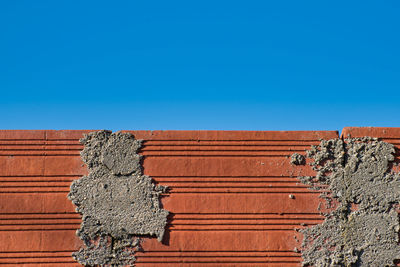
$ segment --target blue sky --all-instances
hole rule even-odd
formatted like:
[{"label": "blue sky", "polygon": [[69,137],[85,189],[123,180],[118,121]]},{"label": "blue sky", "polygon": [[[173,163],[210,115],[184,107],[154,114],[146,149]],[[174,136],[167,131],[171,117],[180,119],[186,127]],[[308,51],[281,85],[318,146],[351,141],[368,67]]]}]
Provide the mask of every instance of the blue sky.
[{"label": "blue sky", "polygon": [[340,130],[346,126],[385,126],[400,127],[400,1],[393,1],[41,1],[0,1],[0,129],[109,129],[246,130]]}]

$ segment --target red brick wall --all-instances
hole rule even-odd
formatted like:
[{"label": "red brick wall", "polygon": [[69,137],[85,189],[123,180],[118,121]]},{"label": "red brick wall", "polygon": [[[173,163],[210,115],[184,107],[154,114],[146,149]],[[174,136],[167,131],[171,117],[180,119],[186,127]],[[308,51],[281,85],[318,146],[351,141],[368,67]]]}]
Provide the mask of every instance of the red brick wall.
[{"label": "red brick wall", "polygon": [[[152,238],[143,243],[144,253],[138,253],[137,266],[175,266],[185,263],[193,266],[300,266],[301,260],[300,254],[293,251],[296,245],[294,229],[322,222],[318,212],[319,192],[309,190],[295,179],[299,175],[313,175],[308,167],[292,167],[288,157],[295,152],[303,154],[311,145],[319,143],[319,139],[338,138],[336,131],[295,131],[291,132],[245,131],[130,131],[139,139],[145,140],[141,153],[144,157],[144,173],[152,177],[157,182],[170,187],[171,191],[162,198],[163,206],[173,214],[163,244]],[[80,215],[75,213],[73,204],[66,197],[72,180],[77,179],[88,171],[80,159],[79,153],[83,146],[78,141],[87,131],[0,131],[0,264],[56,266],[77,266],[70,254],[79,248],[81,241],[74,235],[80,224]],[[345,128],[342,135],[382,137],[384,141],[400,145],[400,128]]]}]

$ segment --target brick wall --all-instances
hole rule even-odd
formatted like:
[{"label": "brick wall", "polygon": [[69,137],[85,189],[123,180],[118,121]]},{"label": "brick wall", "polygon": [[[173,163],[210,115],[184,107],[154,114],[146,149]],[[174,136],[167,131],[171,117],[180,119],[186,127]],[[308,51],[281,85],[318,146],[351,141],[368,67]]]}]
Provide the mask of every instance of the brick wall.
[{"label": "brick wall", "polygon": [[[143,246],[145,252],[138,253],[137,266],[176,266],[184,263],[191,266],[301,266],[301,254],[293,252],[297,244],[294,229],[322,222],[322,217],[318,214],[319,192],[309,190],[295,178],[300,175],[313,175],[309,167],[295,167],[290,164],[289,156],[295,152],[302,154],[312,145],[318,144],[320,139],[339,138],[336,131],[131,131],[136,138],[145,140],[141,153],[144,157],[144,173],[152,177],[156,182],[171,187],[170,192],[162,197],[162,205],[172,213],[162,244],[155,239],[146,239]],[[80,224],[80,215],[75,213],[73,205],[67,198],[70,183],[88,172],[79,154],[82,147],[78,140],[88,131],[11,131],[0,131],[0,265],[37,266],[77,266],[70,254],[80,248],[81,242],[74,233]],[[400,128],[351,128],[343,129],[342,137],[374,136],[400,147]]]}]

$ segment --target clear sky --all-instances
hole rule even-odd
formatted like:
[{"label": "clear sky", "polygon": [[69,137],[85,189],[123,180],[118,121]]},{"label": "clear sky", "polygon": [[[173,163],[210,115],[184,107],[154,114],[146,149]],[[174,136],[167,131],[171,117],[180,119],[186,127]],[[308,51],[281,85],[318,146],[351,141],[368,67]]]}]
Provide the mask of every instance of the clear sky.
[{"label": "clear sky", "polygon": [[155,129],[260,130],[340,130],[345,126],[385,126],[400,127],[400,1],[393,1],[165,1],[16,1],[0,1],[0,129]]}]

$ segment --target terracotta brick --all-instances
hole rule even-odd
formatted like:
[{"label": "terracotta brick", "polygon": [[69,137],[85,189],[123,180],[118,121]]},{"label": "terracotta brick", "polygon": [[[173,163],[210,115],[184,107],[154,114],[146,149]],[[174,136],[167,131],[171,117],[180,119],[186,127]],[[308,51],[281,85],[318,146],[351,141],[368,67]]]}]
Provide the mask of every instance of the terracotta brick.
[{"label": "terracotta brick", "polygon": [[[167,185],[172,189],[162,199],[163,206],[171,212],[167,233],[162,243],[154,239],[146,239],[143,245],[145,252],[138,254],[137,266],[300,266],[301,260],[299,253],[292,252],[296,244],[294,229],[321,222],[322,218],[318,213],[318,192],[312,192],[297,182],[296,175],[313,175],[308,167],[293,167],[289,162],[289,157],[293,152],[304,153],[312,144],[318,144],[320,139],[338,138],[338,133],[334,131],[302,131],[298,132],[278,131],[130,131],[138,138],[144,140],[144,145],[140,152],[144,157],[144,172],[160,184]],[[0,241],[0,264],[36,266],[77,266],[69,255],[81,245],[81,241],[75,236],[75,230],[79,227],[80,215],[74,212],[74,205],[66,198],[71,181],[87,173],[87,169],[80,159],[79,152],[82,148],[79,140],[87,131],[47,131],[0,131]],[[294,199],[288,197],[292,194]]]},{"label": "terracotta brick", "polygon": [[382,139],[400,139],[400,127],[348,127],[344,127],[341,135],[343,138],[352,137],[360,137],[367,136],[376,137]]},{"label": "terracotta brick", "polygon": [[43,140],[45,139],[46,131],[44,130],[0,130],[0,140],[4,141],[15,140],[19,141],[34,140]]}]

